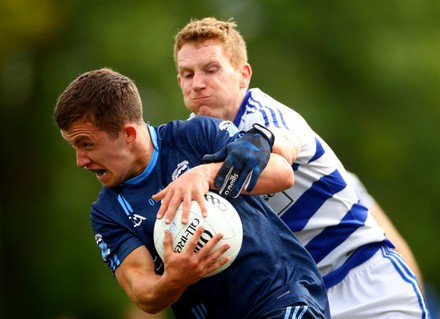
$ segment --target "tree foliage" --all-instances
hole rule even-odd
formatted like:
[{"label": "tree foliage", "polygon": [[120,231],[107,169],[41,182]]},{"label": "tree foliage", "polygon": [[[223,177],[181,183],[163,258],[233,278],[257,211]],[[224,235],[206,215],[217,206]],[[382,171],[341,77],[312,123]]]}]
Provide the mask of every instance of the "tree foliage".
[{"label": "tree foliage", "polygon": [[347,0],[319,2],[267,0],[221,1],[105,1],[5,0],[0,3],[0,103],[3,145],[4,188],[1,202],[2,266],[0,310],[5,318],[121,318],[128,300],[100,258],[92,236],[88,216],[90,203],[95,199],[100,186],[89,175],[75,168],[74,152],[62,140],[53,120],[53,110],[57,97],[70,81],[83,72],[106,66],[128,75],[138,83],[144,103],[145,120],[155,124],[187,116],[177,84],[172,52],[174,34],[192,18],[211,16],[224,19],[234,18],[246,40],[253,72],[252,86],[261,88],[302,114],[320,135],[332,146],[347,168],[357,173],[389,215],[414,251],[426,280],[440,288],[440,278],[437,272],[439,244],[439,193],[440,169],[436,162],[440,149],[437,137],[440,114],[440,2],[432,0],[367,1]]}]

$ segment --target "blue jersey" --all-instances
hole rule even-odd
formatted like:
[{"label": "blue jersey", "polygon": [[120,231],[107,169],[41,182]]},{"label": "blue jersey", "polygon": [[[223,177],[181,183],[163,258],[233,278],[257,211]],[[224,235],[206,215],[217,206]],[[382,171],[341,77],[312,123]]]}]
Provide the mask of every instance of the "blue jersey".
[{"label": "blue jersey", "polygon": [[301,144],[301,150],[292,167],[295,173],[295,185],[290,189],[279,193],[269,194],[263,197],[288,226],[311,254],[317,264],[325,282],[327,289],[340,282],[350,270],[368,259],[383,245],[393,246],[385,237],[384,233],[369,213],[367,208],[360,203],[355,191],[347,177],[346,171],[340,161],[331,149],[319,135],[314,132],[304,119],[297,112],[275,100],[258,89],[250,89],[247,93],[235,119],[234,124],[240,129],[245,130],[250,129],[253,123],[259,123],[268,127],[287,129],[298,138]]},{"label": "blue jersey", "polygon": [[[177,318],[257,318],[266,312],[300,302],[304,303],[322,314],[322,318],[329,317],[328,303],[323,282],[318,270],[310,255],[301,245],[293,234],[260,196],[243,195],[230,201],[240,215],[243,226],[243,243],[239,254],[231,266],[219,274],[203,279],[187,288],[181,297],[172,307],[174,313]],[[103,188],[98,199],[92,206],[91,219],[96,241],[100,248],[102,256],[113,272],[130,252],[142,245],[146,246],[154,260],[157,274],[163,274],[163,264],[155,249],[153,241],[153,228],[160,203],[150,198],[187,170],[203,163],[202,158],[205,154],[215,153],[238,136],[236,127],[230,122],[204,117],[198,117],[188,121],[174,121],[158,127],[148,127],[155,150],[148,166],[140,175],[111,189]]]}]

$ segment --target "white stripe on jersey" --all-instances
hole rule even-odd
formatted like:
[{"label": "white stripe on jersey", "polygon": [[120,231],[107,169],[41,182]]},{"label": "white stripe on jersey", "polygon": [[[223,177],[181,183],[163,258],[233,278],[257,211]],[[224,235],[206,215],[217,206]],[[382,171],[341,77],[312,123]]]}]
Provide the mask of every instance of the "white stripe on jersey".
[{"label": "white stripe on jersey", "polygon": [[357,196],[347,177],[344,167],[329,146],[316,134],[299,114],[288,107],[280,103],[258,89],[250,89],[247,94],[234,122],[241,130],[247,130],[251,128],[253,123],[259,123],[269,127],[282,128],[287,128],[300,139],[302,149],[293,166],[295,173],[295,184],[292,188],[281,193],[262,196],[276,212],[280,214],[282,218],[295,233],[298,238],[307,248],[317,263],[322,275],[326,275],[341,266],[350,256],[354,250],[367,244],[384,241],[385,237],[382,229],[378,226],[365,207],[359,204]]}]

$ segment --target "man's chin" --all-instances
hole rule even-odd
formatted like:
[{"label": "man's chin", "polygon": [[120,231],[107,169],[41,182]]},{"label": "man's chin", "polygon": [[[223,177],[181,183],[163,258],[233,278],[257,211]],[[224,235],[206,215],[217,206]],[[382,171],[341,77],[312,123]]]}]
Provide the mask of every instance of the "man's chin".
[{"label": "man's chin", "polygon": [[210,107],[206,106],[203,106],[199,108],[197,113],[196,114],[196,115],[201,116],[209,116],[213,117],[214,115],[214,113]]}]

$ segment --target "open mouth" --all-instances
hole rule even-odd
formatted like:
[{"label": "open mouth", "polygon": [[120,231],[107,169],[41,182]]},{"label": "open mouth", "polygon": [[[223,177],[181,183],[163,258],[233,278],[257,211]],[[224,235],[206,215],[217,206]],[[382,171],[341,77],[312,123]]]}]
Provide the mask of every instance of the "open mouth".
[{"label": "open mouth", "polygon": [[103,170],[90,170],[97,175],[99,177],[104,175],[107,171],[102,169]]}]

